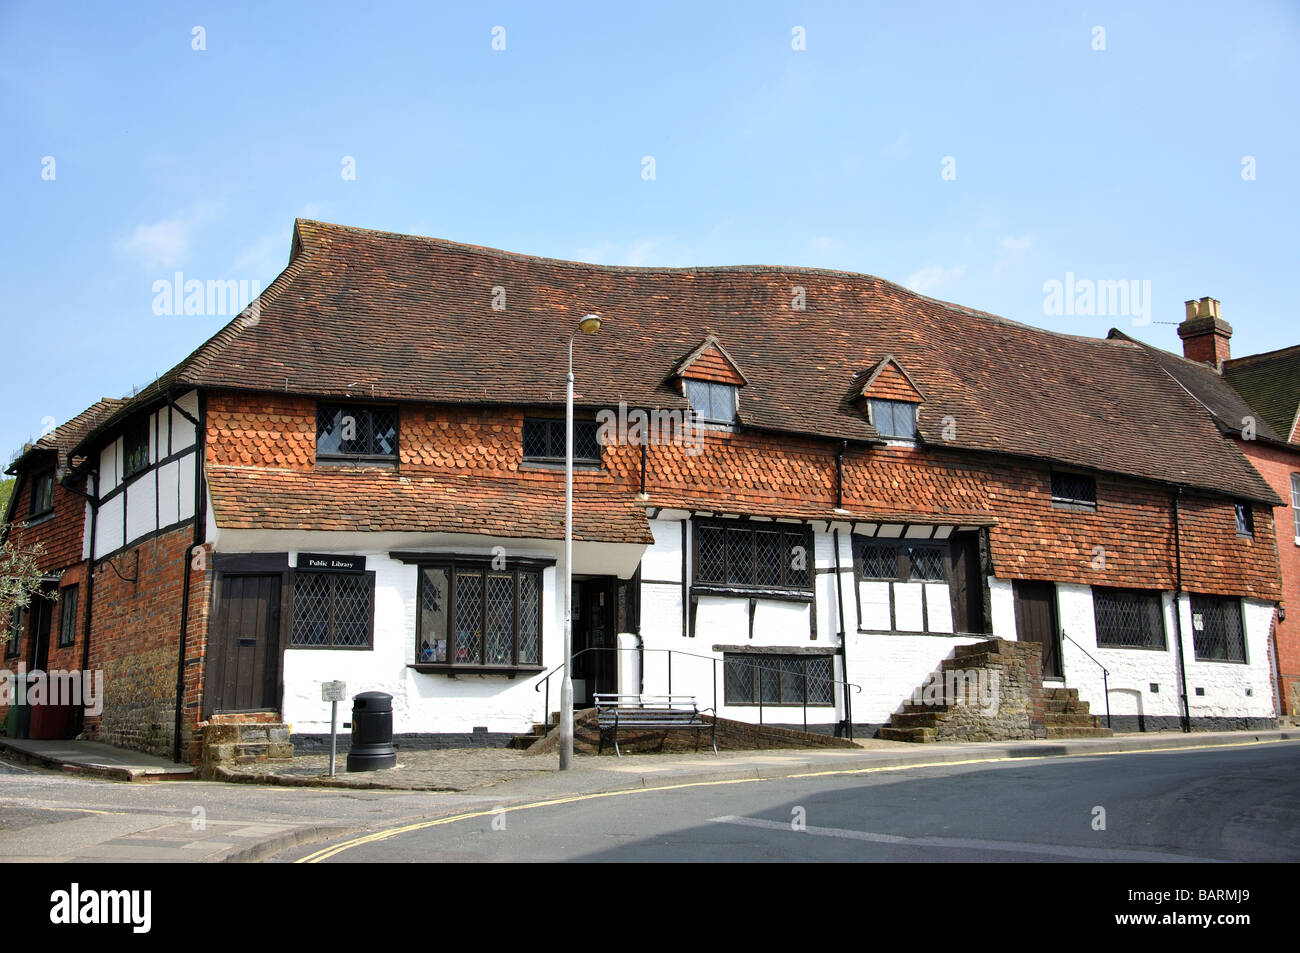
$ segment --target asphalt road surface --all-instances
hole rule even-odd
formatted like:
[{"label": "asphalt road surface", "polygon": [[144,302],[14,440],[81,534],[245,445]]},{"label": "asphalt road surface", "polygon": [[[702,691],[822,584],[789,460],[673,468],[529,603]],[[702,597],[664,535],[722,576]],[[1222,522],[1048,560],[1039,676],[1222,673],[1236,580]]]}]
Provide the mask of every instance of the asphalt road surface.
[{"label": "asphalt road surface", "polygon": [[276,859],[329,862],[598,861],[629,862],[731,861],[736,862],[827,861],[1085,861],[1300,861],[1300,742],[1242,748],[1086,757],[756,781],[711,783],[578,798],[559,803],[473,809],[457,819],[433,819],[392,836],[347,837],[286,852]]}]

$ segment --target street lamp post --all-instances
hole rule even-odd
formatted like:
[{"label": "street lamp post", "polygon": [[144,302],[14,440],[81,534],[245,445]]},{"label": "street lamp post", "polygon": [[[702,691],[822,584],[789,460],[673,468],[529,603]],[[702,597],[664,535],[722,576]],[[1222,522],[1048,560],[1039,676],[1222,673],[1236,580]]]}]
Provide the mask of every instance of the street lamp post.
[{"label": "street lamp post", "polygon": [[561,690],[560,733],[560,771],[572,769],[574,738],[572,664],[572,545],[574,407],[573,341],[579,331],[588,335],[595,334],[601,327],[601,317],[590,313],[580,321],[579,326],[568,338],[568,369],[566,389],[566,442],[565,497],[564,576],[563,582],[564,604],[564,666]]}]

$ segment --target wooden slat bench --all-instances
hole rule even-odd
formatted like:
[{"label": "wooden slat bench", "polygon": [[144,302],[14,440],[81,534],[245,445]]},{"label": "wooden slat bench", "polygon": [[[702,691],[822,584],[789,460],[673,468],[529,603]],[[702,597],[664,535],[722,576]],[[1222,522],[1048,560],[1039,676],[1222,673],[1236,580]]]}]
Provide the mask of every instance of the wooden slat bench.
[{"label": "wooden slat bench", "polygon": [[703,715],[707,712],[712,713],[712,709],[698,709],[695,696],[687,695],[595,694],[600,736],[599,752],[603,752],[606,732],[610,733],[616,753],[621,758],[621,751],[618,744],[618,731],[629,729],[672,730],[687,729],[696,731],[696,751],[699,747],[699,732],[707,727],[711,733],[711,743],[714,753],[718,753],[716,742],[716,724],[714,720],[705,721]]}]

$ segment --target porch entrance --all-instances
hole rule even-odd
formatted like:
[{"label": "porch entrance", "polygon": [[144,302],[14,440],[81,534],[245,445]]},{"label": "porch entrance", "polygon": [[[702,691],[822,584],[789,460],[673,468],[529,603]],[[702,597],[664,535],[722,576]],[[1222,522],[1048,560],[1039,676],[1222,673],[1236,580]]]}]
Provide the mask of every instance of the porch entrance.
[{"label": "porch entrance", "polygon": [[209,640],[210,652],[203,703],[204,718],[215,712],[234,712],[278,709],[280,673],[281,576],[277,574],[220,574],[218,581]]},{"label": "porch entrance", "polygon": [[1013,584],[1017,640],[1024,642],[1032,641],[1042,644],[1042,674],[1045,679],[1063,679],[1055,583],[1018,580]]},{"label": "porch entrance", "polygon": [[30,651],[28,661],[28,671],[45,671],[48,663],[54,603],[52,600],[56,590],[54,583],[43,583],[39,595],[31,601],[29,612]]},{"label": "porch entrance", "polygon": [[613,576],[574,576],[572,598],[574,704],[576,708],[593,707],[595,693],[611,693],[617,690],[617,638],[616,587],[618,580]]}]

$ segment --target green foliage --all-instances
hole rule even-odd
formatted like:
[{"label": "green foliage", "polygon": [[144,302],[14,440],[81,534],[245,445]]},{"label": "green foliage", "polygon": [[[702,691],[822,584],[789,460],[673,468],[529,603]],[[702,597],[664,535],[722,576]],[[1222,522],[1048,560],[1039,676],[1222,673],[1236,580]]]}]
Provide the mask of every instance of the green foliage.
[{"label": "green foliage", "polygon": [[6,629],[14,609],[27,605],[34,596],[40,595],[40,587],[43,574],[39,566],[39,559],[45,554],[41,544],[24,545],[11,538],[6,531],[8,526],[0,525],[0,582],[0,629]]},{"label": "green foliage", "polygon": [[2,517],[14,488],[16,481],[15,477],[6,479],[0,479],[0,519]]}]

